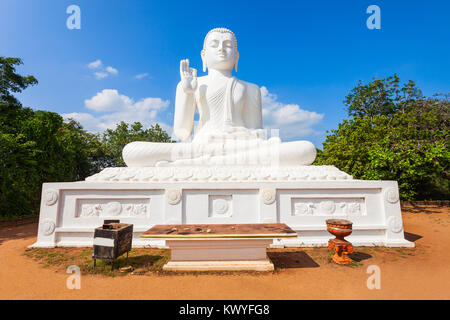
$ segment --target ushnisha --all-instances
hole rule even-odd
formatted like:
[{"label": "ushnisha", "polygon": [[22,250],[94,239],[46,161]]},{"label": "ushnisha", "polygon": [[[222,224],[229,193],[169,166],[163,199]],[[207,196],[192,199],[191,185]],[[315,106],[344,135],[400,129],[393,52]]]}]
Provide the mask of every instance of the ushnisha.
[{"label": "ushnisha", "polygon": [[[236,37],[232,31],[225,28],[215,28],[206,35],[201,56],[203,63],[203,71],[208,72],[206,76],[197,77],[197,70],[190,67],[188,59],[180,61],[180,74],[181,80],[177,87],[175,103],[174,130],[175,136],[184,142],[176,143],[132,142],[123,148],[123,158],[128,167],[183,166],[295,166],[312,164],[316,156],[316,149],[310,141],[283,142],[277,137],[267,139],[262,123],[261,91],[258,86],[238,79],[232,75],[233,69],[237,72],[239,56]],[[191,141],[186,143],[191,138],[194,127],[194,116],[197,109],[199,113],[198,125]]]}]

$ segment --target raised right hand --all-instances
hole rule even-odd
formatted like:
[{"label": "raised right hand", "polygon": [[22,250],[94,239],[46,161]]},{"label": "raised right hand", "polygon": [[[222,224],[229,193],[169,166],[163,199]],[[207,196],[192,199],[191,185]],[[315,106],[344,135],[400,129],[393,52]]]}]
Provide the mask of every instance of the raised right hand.
[{"label": "raised right hand", "polygon": [[189,94],[194,93],[197,87],[197,70],[189,67],[189,59],[185,59],[180,61],[180,72],[181,82],[184,92]]}]

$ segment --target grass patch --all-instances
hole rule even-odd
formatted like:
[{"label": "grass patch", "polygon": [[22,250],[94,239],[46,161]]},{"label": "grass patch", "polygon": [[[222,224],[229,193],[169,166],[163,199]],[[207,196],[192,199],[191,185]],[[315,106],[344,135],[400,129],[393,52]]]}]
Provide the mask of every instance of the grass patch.
[{"label": "grass patch", "polygon": [[363,265],[361,262],[353,261],[353,262],[343,265],[345,266],[352,267],[352,268],[357,267],[359,267]]},{"label": "grass patch", "polygon": [[250,271],[167,271],[163,270],[163,266],[170,259],[170,250],[149,248],[143,249],[139,248],[130,250],[128,260],[125,254],[114,261],[114,269],[111,270],[112,262],[101,260],[97,260],[95,269],[92,257],[92,248],[29,248],[24,251],[26,256],[38,262],[43,268],[51,268],[58,272],[65,273],[69,265],[78,265],[82,274],[100,275],[113,277],[126,275],[130,273],[120,271],[121,267],[132,266],[133,270],[132,275],[184,275],[188,274],[201,275],[232,275],[247,274],[256,275],[278,273],[278,270],[266,272]]},{"label": "grass patch", "polygon": [[[329,267],[336,264],[332,259],[335,251],[326,247],[316,247],[312,248],[299,248],[267,249],[268,255],[273,255],[272,260],[276,270],[267,272],[245,271],[163,271],[163,265],[170,259],[170,250],[151,248],[135,248],[130,251],[128,261],[125,254],[114,261],[114,270],[111,270],[111,262],[97,259],[97,266],[93,268],[92,248],[26,248],[24,254],[46,268],[50,268],[57,272],[66,273],[67,267],[71,265],[78,265],[83,274],[101,275],[114,277],[129,274],[119,271],[121,267],[132,266],[134,275],[199,275],[235,275],[248,274],[253,275],[278,274],[289,268],[311,268],[320,266]],[[374,261],[381,260],[387,263],[408,258],[413,255],[425,253],[421,250],[398,248],[374,247],[354,247],[355,254],[360,258],[345,266],[356,268],[363,265],[368,261]]]},{"label": "grass patch", "polygon": [[169,260],[170,254],[170,250],[150,249],[132,249],[127,260],[126,253],[114,261],[114,270],[111,270],[112,265],[110,261],[97,260],[96,267],[94,268],[91,248],[29,248],[25,250],[25,255],[36,261],[46,268],[50,267],[54,268],[58,272],[66,272],[67,267],[71,265],[75,265],[79,266],[82,273],[87,274],[100,274],[108,276],[119,276],[127,274],[119,271],[120,267],[132,266],[136,274],[142,274],[156,272],[162,272],[163,265]]}]

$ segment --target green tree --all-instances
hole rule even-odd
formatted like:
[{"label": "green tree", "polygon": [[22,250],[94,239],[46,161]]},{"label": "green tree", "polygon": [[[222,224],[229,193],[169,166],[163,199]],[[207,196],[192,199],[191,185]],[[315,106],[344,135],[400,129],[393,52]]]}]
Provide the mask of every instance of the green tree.
[{"label": "green tree", "polygon": [[130,125],[122,121],[114,130],[108,128],[103,134],[102,143],[107,160],[104,164],[105,167],[120,167],[125,166],[122,157],[122,150],[126,144],[135,141],[162,142],[168,143],[173,142],[167,132],[162,129],[158,123],[145,130],[140,122],[136,122]]},{"label": "green tree", "polygon": [[37,84],[37,80],[31,76],[23,77],[16,73],[15,66],[22,63],[20,59],[0,57],[0,106],[1,110],[0,117],[0,216],[12,216],[38,214],[42,183],[56,181],[69,181],[80,180],[98,171],[105,158],[99,136],[85,132],[77,122],[66,124],[58,113],[39,110],[35,111],[30,108],[23,108],[21,104],[12,94],[20,92],[28,86]]},{"label": "green tree", "polygon": [[344,103],[347,107],[347,110],[350,117],[362,117],[366,116],[372,119],[374,116],[381,115],[389,116],[398,112],[405,112],[412,103],[423,98],[422,94],[420,89],[416,87],[414,81],[410,81],[400,88],[400,78],[395,74],[385,79],[376,79],[364,86],[360,80],[358,84],[345,98]]},{"label": "green tree", "polygon": [[0,132],[0,216],[30,215],[33,209],[33,204],[30,196],[34,192],[30,190],[37,182],[36,162],[34,158],[35,152],[35,143],[31,141],[27,141],[23,135],[17,135]]},{"label": "green tree", "polygon": [[28,108],[24,108],[14,95],[21,92],[29,86],[37,84],[37,80],[32,76],[22,76],[16,73],[16,67],[22,63],[21,59],[0,57],[0,216],[36,215],[39,211],[42,183],[47,182],[59,182],[84,180],[88,176],[98,172],[106,167],[124,165],[121,155],[122,148],[129,142],[136,141],[171,142],[170,137],[158,124],[145,130],[139,122],[130,125],[122,122],[113,130],[107,130],[102,134],[89,133],[76,121],[66,121],[57,113]]},{"label": "green tree", "polygon": [[406,200],[440,198],[449,198],[449,178],[448,171],[450,158],[449,149],[449,104],[448,96],[437,96],[433,98],[424,98],[411,80],[400,89],[397,75],[386,79],[377,79],[367,85],[359,84],[346,98],[344,102],[348,107],[349,119],[344,119],[342,123],[327,136],[315,164],[323,164],[334,165],[358,179],[377,180],[398,180],[401,197]]},{"label": "green tree", "polygon": [[18,58],[7,58],[0,56],[0,127],[3,132],[15,133],[19,122],[25,117],[29,116],[32,110],[28,108],[22,108],[21,104],[13,95],[13,93],[18,93],[30,86],[35,85],[39,82],[32,76],[22,76],[16,73],[16,67],[24,63]]}]

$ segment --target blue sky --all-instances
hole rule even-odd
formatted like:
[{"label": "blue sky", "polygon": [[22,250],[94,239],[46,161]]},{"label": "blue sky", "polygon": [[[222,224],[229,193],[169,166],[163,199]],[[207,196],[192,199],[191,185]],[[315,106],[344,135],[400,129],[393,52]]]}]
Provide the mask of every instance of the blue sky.
[{"label": "blue sky", "polygon": [[[196,1],[38,0],[0,0],[0,55],[23,58],[25,64],[18,69],[21,73],[35,75],[40,84],[27,90],[18,97],[25,106],[52,111],[75,117],[90,130],[99,131],[119,120],[140,121],[147,125],[158,122],[169,130],[173,122],[175,91],[179,78],[179,60],[188,58],[202,76],[200,54],[205,34],[214,27],[228,27],[237,35],[240,56],[238,78],[262,86],[264,106],[267,112],[264,121],[268,127],[279,127],[283,140],[308,139],[320,148],[327,130],[335,128],[346,115],[342,101],[359,80],[367,82],[376,77],[385,77],[397,73],[402,81],[415,80],[426,96],[450,91],[450,0],[411,1],[382,1],[378,0],[318,1]],[[381,30],[370,30],[366,27],[367,7],[374,4],[381,8]],[[73,3],[81,8],[81,30],[68,30],[66,8]]]}]

